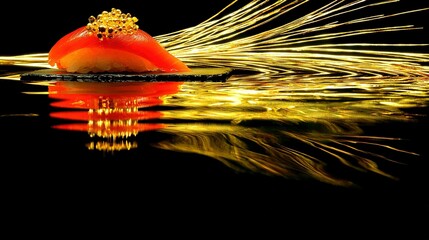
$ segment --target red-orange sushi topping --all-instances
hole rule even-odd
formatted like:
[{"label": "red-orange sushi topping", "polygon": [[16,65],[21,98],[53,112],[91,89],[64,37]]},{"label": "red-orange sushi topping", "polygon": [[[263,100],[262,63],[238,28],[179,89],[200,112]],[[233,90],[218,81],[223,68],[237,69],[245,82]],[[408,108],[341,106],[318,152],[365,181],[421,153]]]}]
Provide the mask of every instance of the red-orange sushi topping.
[{"label": "red-orange sushi topping", "polygon": [[110,12],[104,11],[96,17],[91,16],[87,25],[79,28],[61,38],[51,49],[49,53],[48,62],[51,66],[55,66],[59,69],[69,72],[83,73],[94,72],[145,72],[150,71],[173,72],[182,72],[190,70],[187,65],[171,54],[152,37],[147,33],[141,30],[137,24],[138,19],[130,14],[123,13],[118,9],[113,8]]}]

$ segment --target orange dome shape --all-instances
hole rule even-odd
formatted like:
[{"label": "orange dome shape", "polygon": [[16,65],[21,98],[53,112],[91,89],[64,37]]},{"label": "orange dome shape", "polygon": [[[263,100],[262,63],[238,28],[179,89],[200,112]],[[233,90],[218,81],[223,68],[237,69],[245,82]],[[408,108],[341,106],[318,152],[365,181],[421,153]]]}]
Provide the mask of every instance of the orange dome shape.
[{"label": "orange dome shape", "polygon": [[145,72],[149,71],[172,72],[183,72],[190,71],[187,65],[171,54],[151,36],[138,28],[137,19],[129,14],[124,14],[118,9],[112,8],[111,12],[104,11],[96,17],[90,16],[88,25],[79,28],[69,33],[56,42],[49,52],[48,58],[48,62],[52,67],[56,66],[58,69],[76,73],[121,72]]}]

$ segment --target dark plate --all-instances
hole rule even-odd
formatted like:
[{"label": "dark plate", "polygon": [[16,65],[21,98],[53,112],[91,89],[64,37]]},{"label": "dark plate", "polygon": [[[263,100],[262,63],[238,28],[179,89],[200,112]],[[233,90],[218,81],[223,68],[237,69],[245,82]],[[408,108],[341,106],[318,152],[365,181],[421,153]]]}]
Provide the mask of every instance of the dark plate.
[{"label": "dark plate", "polygon": [[117,82],[140,81],[195,81],[224,82],[228,79],[232,72],[232,68],[195,68],[188,72],[179,72],[175,73],[157,72],[133,73],[70,73],[54,69],[45,69],[37,70],[21,74],[20,76],[21,80],[29,81],[38,80],[59,80],[68,81],[91,82]]}]

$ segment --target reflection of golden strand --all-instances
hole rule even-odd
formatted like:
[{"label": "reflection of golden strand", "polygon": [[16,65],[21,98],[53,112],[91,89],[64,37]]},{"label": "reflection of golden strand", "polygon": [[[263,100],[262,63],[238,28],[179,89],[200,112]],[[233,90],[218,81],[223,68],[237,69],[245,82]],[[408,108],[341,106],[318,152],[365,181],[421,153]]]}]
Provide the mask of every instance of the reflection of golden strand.
[{"label": "reflection of golden strand", "polygon": [[114,142],[102,141],[92,142],[86,145],[89,150],[96,150],[106,152],[112,152],[125,150],[129,150],[137,148],[137,144],[136,142],[132,142],[125,140],[119,141],[121,142],[115,141]]},{"label": "reflection of golden strand", "polygon": [[[355,126],[351,125],[344,125],[335,127],[335,123],[329,122],[320,122],[320,129],[343,128],[343,132],[330,133],[326,132],[320,133],[310,128],[307,132],[300,132],[281,130],[277,127],[271,131],[269,127],[259,128],[252,128],[237,126],[217,125],[213,124],[209,125],[183,125],[177,124],[171,128],[167,128],[162,131],[172,133],[174,138],[157,143],[156,146],[163,149],[199,154],[211,157],[238,171],[250,171],[267,175],[278,176],[293,179],[303,179],[310,178],[327,183],[340,186],[360,185],[346,175],[341,176],[341,172],[352,172],[356,175],[360,172],[371,172],[392,179],[397,178],[378,165],[384,165],[389,162],[397,162],[389,157],[378,154],[379,151],[387,151],[396,158],[400,159],[404,156],[411,157],[417,154],[398,149],[384,143],[399,139],[365,136],[354,136]],[[364,150],[368,146],[377,148],[370,150]],[[330,171],[330,169],[344,169],[341,171]],[[348,126],[351,129],[344,129]]]},{"label": "reflection of golden strand", "polygon": [[138,107],[134,106],[122,108],[117,108],[114,99],[110,98],[99,97],[98,102],[98,109],[88,109],[88,132],[91,137],[97,136],[97,137],[116,140],[114,139],[119,138],[127,138],[132,136],[136,136],[138,132],[134,127],[138,124],[138,120],[134,120],[130,118],[122,119],[111,119],[111,114],[120,113],[136,113],[139,111]]},{"label": "reflection of golden strand", "polygon": [[185,111],[165,111],[163,118],[182,119],[196,121],[207,118],[236,123],[248,120],[260,120],[301,122],[334,120],[336,121],[376,123],[382,121],[412,121],[416,115],[404,110],[410,108],[419,108],[427,105],[429,97],[429,85],[426,78],[393,77],[383,78],[357,78],[331,77],[285,76],[279,79],[265,78],[261,76],[233,76],[228,80],[228,84],[220,83],[195,83],[182,85],[182,91],[176,94],[174,98],[166,99],[165,104],[178,105],[185,107]]},{"label": "reflection of golden strand", "polygon": [[[350,76],[361,75],[377,76],[384,75],[427,76],[429,72],[429,67],[418,63],[429,63],[429,54],[415,51],[400,51],[395,49],[410,47],[423,47],[429,44],[399,43],[376,43],[354,42],[334,44],[328,42],[334,40],[371,34],[394,32],[401,32],[421,29],[411,25],[378,27],[370,28],[364,27],[359,28],[359,24],[365,24],[426,10],[429,8],[410,10],[388,14],[366,15],[357,18],[346,20],[338,19],[356,13],[364,13],[380,5],[391,4],[398,1],[377,0],[370,3],[363,1],[350,1],[334,0],[316,10],[305,13],[300,17],[267,30],[257,31],[259,27],[282,16],[304,7],[309,0],[287,1],[289,0],[269,1],[255,0],[228,14],[222,14],[224,9],[207,20],[195,26],[155,37],[167,50],[192,67],[201,65],[215,67],[225,66],[234,68],[279,74],[306,72],[318,74],[341,74]],[[7,57],[0,57],[0,64],[8,64],[51,68],[47,63],[47,53]],[[351,30],[339,30],[343,27],[355,27]],[[234,0],[226,9],[238,1]],[[393,50],[384,50],[389,47]],[[255,34],[250,33],[256,30]]]},{"label": "reflection of golden strand", "polygon": [[133,119],[125,120],[112,120],[106,119],[104,120],[95,120],[97,121],[89,120],[88,123],[88,132],[91,137],[97,137],[109,139],[110,138],[116,139],[117,138],[126,138],[138,135],[138,130],[136,130],[132,127],[138,125],[138,120],[131,120]]},{"label": "reflection of golden strand", "polygon": [[[165,100],[167,105],[179,105],[184,108],[165,112],[163,119],[171,121],[192,121],[188,124],[174,124],[162,130],[173,135],[172,139],[155,144],[159,148],[199,154],[211,157],[238,171],[248,171],[300,179],[310,178],[336,185],[347,186],[355,184],[354,180],[348,178],[346,174],[341,177],[341,172],[347,172],[353,174],[370,173],[391,179],[399,178],[391,170],[418,157],[416,153],[405,148],[402,139],[393,137],[373,136],[366,136],[360,124],[383,124],[383,122],[412,122],[419,116],[405,110],[409,108],[416,108],[427,105],[429,97],[429,86],[424,78],[393,77],[383,78],[305,77],[285,76],[278,81],[259,75],[233,76],[226,83],[195,83],[183,85],[182,90],[172,98]],[[203,124],[207,119],[214,120],[218,123]],[[343,170],[339,171],[330,171],[331,167]]]},{"label": "reflection of golden strand", "polygon": [[[137,148],[137,142],[131,142],[127,139],[131,137],[136,136],[139,132],[132,126],[136,126],[138,124],[138,120],[134,120],[130,119],[126,120],[111,120],[107,119],[101,120],[93,120],[89,119],[88,124],[88,133],[91,138],[95,138],[100,139],[96,142],[92,142],[87,144],[88,150],[95,150],[109,152],[120,151],[125,150],[129,150]],[[105,116],[104,112],[102,115]]]},{"label": "reflection of golden strand", "polygon": [[133,148],[137,148],[137,142],[132,143],[125,139],[135,136],[139,133],[134,127],[138,124],[138,120],[128,119],[116,119],[114,120],[110,119],[111,114],[120,113],[136,113],[139,111],[138,107],[134,106],[123,108],[117,108],[114,100],[110,98],[103,98],[101,97],[98,99],[99,103],[97,109],[89,109],[88,112],[89,119],[88,120],[88,133],[91,138],[96,137],[102,139],[96,143],[92,142],[87,145],[89,150],[96,150],[110,152],[126,150],[129,150]]}]

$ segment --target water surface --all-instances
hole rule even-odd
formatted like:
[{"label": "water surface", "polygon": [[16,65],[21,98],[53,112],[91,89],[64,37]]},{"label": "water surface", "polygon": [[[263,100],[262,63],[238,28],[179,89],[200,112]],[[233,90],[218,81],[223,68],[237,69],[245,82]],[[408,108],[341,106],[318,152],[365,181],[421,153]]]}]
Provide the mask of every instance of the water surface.
[{"label": "water surface", "polygon": [[[17,71],[4,74],[0,82],[2,91],[1,125],[3,134],[2,171],[12,193],[30,196],[48,192],[72,192],[77,189],[88,194],[117,191],[127,198],[141,192],[151,199],[180,199],[196,195],[202,198],[218,199],[242,197],[253,203],[259,197],[288,207],[299,204],[303,212],[332,212],[341,207],[343,214],[374,214],[388,218],[394,214],[403,214],[408,217],[423,216],[428,213],[427,180],[428,155],[426,137],[428,126],[428,78],[398,77],[333,77],[297,75],[272,77],[256,74],[235,74],[224,82],[173,81],[116,83],[63,81],[21,81]],[[309,201],[315,201],[321,208],[306,208]],[[262,211],[259,204],[254,204],[255,210]]]}]

